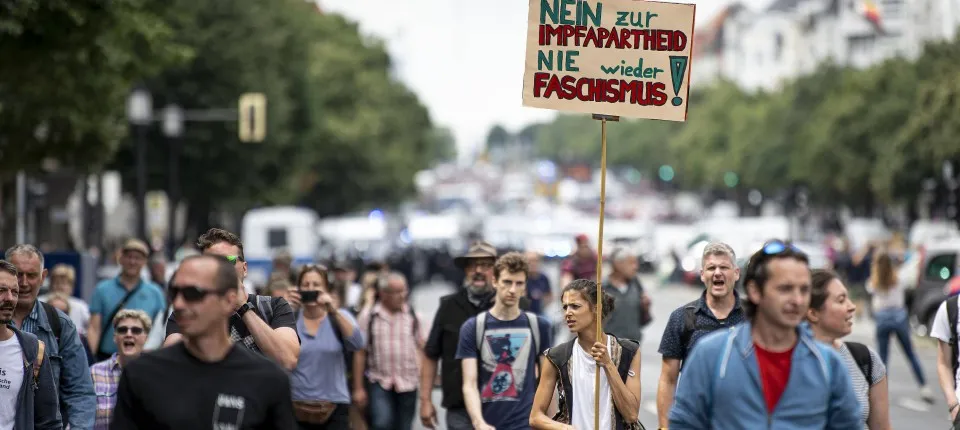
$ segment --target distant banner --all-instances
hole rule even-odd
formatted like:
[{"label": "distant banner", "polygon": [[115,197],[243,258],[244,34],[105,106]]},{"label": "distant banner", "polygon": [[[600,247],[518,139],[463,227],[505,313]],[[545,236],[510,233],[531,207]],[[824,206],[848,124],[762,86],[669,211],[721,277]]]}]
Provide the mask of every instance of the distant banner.
[{"label": "distant banner", "polygon": [[695,5],[631,0],[529,0],[528,31],[522,105],[557,110],[685,122],[687,113],[695,10]]}]

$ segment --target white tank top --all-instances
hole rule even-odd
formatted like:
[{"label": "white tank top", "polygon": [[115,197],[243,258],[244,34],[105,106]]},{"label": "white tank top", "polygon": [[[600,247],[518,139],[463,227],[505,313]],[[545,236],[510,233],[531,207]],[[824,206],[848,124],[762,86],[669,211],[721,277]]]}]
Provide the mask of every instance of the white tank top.
[{"label": "white tank top", "polygon": [[[572,364],[570,372],[574,400],[571,413],[571,425],[576,429],[594,429],[594,403],[596,362],[590,354],[581,347],[579,343],[575,341],[574,351],[571,358]],[[605,373],[600,369],[600,429],[612,429],[612,416],[613,406],[610,387]],[[608,354],[611,354],[611,338],[607,335],[607,344]]]}]

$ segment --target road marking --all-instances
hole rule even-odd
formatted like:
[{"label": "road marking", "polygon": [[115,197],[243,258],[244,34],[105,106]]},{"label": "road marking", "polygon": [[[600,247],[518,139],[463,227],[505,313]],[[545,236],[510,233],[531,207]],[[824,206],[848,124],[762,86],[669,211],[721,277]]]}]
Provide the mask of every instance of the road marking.
[{"label": "road marking", "polygon": [[918,400],[910,398],[902,398],[897,401],[898,406],[902,407],[906,409],[918,412],[927,412],[931,410],[930,405],[925,402]]}]

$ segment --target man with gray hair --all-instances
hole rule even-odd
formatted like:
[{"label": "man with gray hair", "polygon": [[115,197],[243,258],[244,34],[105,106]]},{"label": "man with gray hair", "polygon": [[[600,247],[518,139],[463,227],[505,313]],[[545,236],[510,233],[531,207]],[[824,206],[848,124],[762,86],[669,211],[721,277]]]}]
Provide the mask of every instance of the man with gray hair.
[{"label": "man with gray hair", "polygon": [[34,245],[20,244],[7,249],[4,257],[18,269],[18,300],[12,322],[22,331],[33,334],[46,345],[46,350],[53,372],[54,381],[58,392],[60,411],[64,429],[68,425],[73,429],[91,429],[94,425],[96,409],[96,398],[90,374],[85,347],[81,343],[76,327],[69,317],[52,306],[37,300],[38,293],[47,275],[43,255]]},{"label": "man with gray hair", "polygon": [[642,330],[651,320],[649,308],[651,301],[645,291],[638,277],[639,261],[635,252],[625,246],[616,246],[610,255],[612,270],[603,284],[603,291],[609,294],[614,298],[616,305],[603,326],[605,331],[620,338],[642,341]]},{"label": "man with gray hair", "polygon": [[659,428],[667,428],[669,420],[669,411],[673,404],[678,378],[684,361],[694,344],[702,337],[716,330],[730,328],[746,320],[745,314],[738,294],[735,288],[740,276],[740,272],[733,249],[727,243],[713,242],[704,247],[701,264],[701,280],[706,288],[701,297],[673,311],[662,336],[659,351],[662,355],[662,366],[657,395]]},{"label": "man with gray hair", "polygon": [[352,376],[354,405],[367,409],[371,424],[373,430],[410,430],[415,416],[420,370],[425,339],[420,323],[420,318],[407,302],[408,286],[405,276],[397,271],[381,277],[377,284],[377,300],[373,307],[360,313],[358,317],[358,323],[366,340],[365,348],[355,353]]}]

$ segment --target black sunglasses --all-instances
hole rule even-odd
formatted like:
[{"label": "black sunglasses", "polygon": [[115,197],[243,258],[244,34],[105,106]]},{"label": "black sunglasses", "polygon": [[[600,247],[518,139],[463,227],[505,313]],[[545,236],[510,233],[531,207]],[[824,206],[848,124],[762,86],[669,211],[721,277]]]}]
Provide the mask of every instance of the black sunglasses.
[{"label": "black sunglasses", "polygon": [[174,302],[178,294],[182,294],[184,301],[191,303],[195,303],[203,300],[208,294],[222,294],[223,292],[201,288],[196,286],[179,286],[169,285],[167,291],[168,299],[170,303]]},{"label": "black sunglasses", "polygon": [[140,327],[123,326],[115,327],[115,331],[117,334],[124,335],[128,334],[128,332],[134,335],[139,335],[144,333],[144,328]]}]

